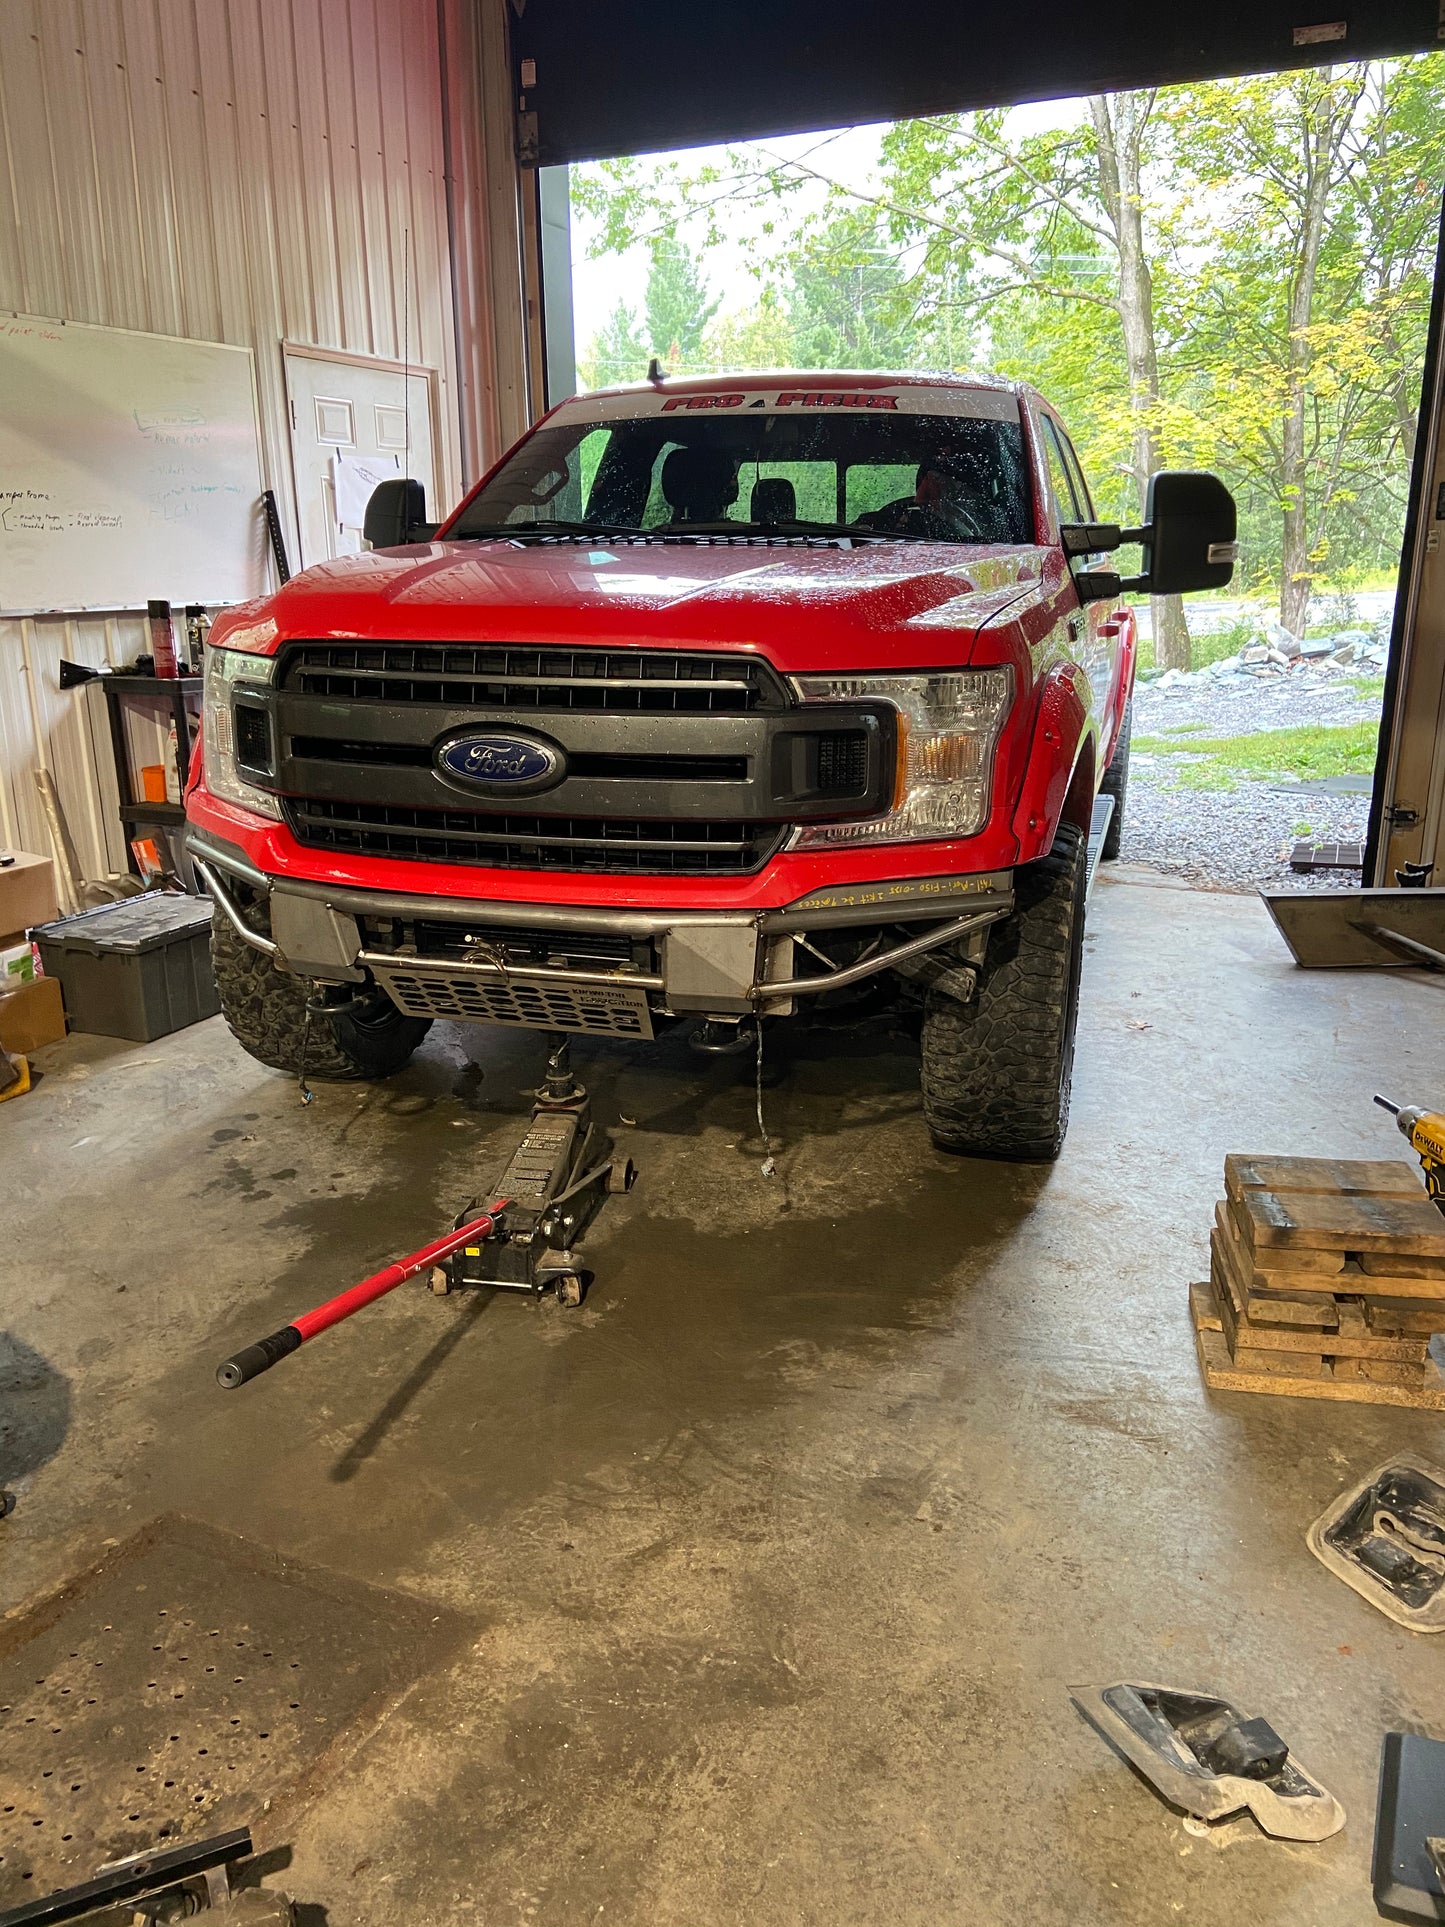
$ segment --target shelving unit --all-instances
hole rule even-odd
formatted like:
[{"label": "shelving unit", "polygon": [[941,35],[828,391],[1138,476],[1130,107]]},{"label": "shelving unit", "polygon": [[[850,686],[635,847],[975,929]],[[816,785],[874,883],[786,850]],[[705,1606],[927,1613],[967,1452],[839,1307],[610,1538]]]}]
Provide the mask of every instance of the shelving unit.
[{"label": "shelving unit", "polygon": [[198,721],[187,700],[200,698],[204,680],[196,674],[170,679],[152,676],[119,674],[103,677],[101,685],[105,694],[119,798],[118,816],[127,836],[127,861],[133,873],[139,873],[129,846],[131,831],[143,826],[178,827],[186,818],[183,803],[151,802],[137,797],[125,724],[127,707],[167,708],[176,728],[177,773],[180,792],[183,796]]}]

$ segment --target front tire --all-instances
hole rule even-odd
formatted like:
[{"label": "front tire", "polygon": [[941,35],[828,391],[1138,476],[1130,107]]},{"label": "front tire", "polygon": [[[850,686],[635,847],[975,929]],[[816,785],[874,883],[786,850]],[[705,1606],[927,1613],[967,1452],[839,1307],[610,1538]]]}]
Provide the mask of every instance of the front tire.
[{"label": "front tire", "polygon": [[1027,1162],[1052,1161],[1062,1148],[1068,1120],[1088,871],[1087,841],[1077,826],[1062,825],[1049,855],[1016,873],[1016,907],[1011,916],[994,927],[973,997],[966,1002],[930,988],[924,1010],[921,1075],[924,1115],[937,1148],[973,1156]]},{"label": "front tire", "polygon": [[313,1012],[307,1037],[307,983],[302,979],[276,969],[267,956],[240,938],[223,914],[212,918],[211,953],[224,1017],[238,1043],[262,1064],[296,1075],[304,1068],[306,1076],[321,1081],[377,1080],[390,1076],[406,1065],[430,1027],[428,1020],[405,1016],[378,990],[370,1007],[354,1012],[329,1014]]},{"label": "front tire", "polygon": [[1119,859],[1128,785],[1130,749],[1132,729],[1132,692],[1125,708],[1119,735],[1109,764],[1100,785],[1100,793],[1112,796],[1114,806],[1100,852],[1101,861],[1113,861]]}]

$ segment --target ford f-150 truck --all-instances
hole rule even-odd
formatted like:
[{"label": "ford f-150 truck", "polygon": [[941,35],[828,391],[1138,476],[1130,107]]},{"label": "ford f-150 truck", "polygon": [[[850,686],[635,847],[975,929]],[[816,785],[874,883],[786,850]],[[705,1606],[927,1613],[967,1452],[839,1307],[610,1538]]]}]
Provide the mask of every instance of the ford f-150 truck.
[{"label": "ford f-150 truck", "polygon": [[[224,1012],[241,1044],[264,1063],[320,1078],[382,1078],[401,1067],[436,1017],[641,1039],[688,1019],[706,1046],[749,1045],[764,1022],[850,1019],[889,1008],[920,1036],[923,1113],[939,1147],[980,1155],[1043,1160],[1058,1154],[1067,1121],[1092,811],[1101,790],[1114,802],[1103,855],[1116,854],[1125,800],[1136,630],[1125,594],[1222,586],[1234,564],[1235,505],[1215,477],[1180,471],[1155,476],[1144,524],[1132,531],[1097,521],[1087,482],[1059,415],[1031,388],[993,378],[791,373],[651,382],[571,399],[548,413],[435,530],[416,482],[384,483],[367,512],[371,551],[322,564],[217,620],[207,649],[202,745],[188,790],[188,847],[214,896],[213,952]],[[1114,573],[1111,550],[1141,544],[1141,574]]]}]

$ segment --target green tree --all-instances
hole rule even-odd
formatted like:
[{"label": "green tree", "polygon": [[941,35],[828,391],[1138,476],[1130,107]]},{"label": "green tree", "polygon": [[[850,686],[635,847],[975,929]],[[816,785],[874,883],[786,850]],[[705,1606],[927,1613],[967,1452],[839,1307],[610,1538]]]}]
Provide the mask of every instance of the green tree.
[{"label": "green tree", "polygon": [[704,334],[720,303],[717,299],[709,300],[707,286],[688,247],[666,232],[652,239],[645,302],[645,331],[651,351],[673,372],[694,367],[701,349]]},{"label": "green tree", "polygon": [[706,330],[699,359],[707,372],[744,372],[762,369],[785,369],[799,365],[792,321],[777,288],[765,287],[753,308],[716,317]]},{"label": "green tree", "polygon": [[1181,191],[1215,208],[1213,244],[1184,289],[1178,359],[1181,392],[1192,385],[1195,414],[1213,420],[1219,459],[1278,525],[1270,547],[1279,572],[1281,622],[1302,633],[1314,583],[1365,549],[1387,554],[1397,547],[1415,413],[1445,139],[1445,96],[1438,64],[1427,57],[1197,86],[1169,102]]},{"label": "green tree", "polygon": [[869,213],[850,211],[833,218],[805,241],[784,295],[792,326],[796,365],[802,368],[877,369],[915,366],[921,344],[916,318],[895,253]]},{"label": "green tree", "polygon": [[637,316],[620,299],[601,331],[594,337],[579,362],[579,373],[585,386],[594,389],[641,379],[645,375],[649,356],[648,348],[638,331]]}]

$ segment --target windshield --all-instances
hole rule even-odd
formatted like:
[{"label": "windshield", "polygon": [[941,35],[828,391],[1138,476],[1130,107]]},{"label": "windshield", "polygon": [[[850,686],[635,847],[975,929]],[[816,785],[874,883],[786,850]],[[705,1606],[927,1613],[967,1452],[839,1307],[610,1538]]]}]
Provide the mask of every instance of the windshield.
[{"label": "windshield", "polygon": [[831,403],[787,411],[764,397],[751,402],[743,395],[669,398],[651,412],[588,419],[582,411],[537,430],[469,504],[447,532],[448,538],[650,533],[679,538],[751,533],[1013,544],[1032,541],[1032,517],[1017,402],[1010,396],[984,396],[990,414],[889,412],[876,399],[824,391]]}]

